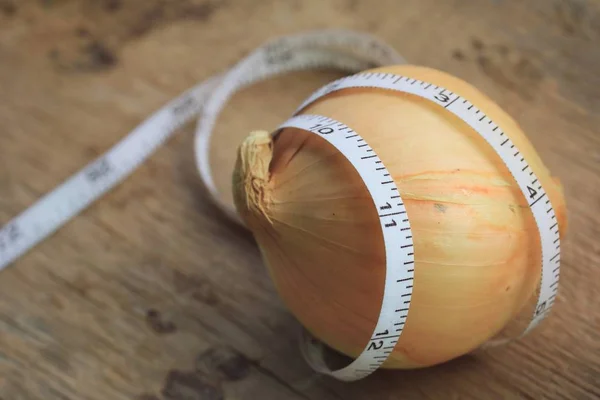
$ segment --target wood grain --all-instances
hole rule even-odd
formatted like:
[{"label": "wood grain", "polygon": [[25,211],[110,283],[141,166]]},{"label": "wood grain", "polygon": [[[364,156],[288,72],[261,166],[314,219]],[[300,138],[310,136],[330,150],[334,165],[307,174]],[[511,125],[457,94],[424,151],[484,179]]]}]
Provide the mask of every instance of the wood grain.
[{"label": "wood grain", "polygon": [[[225,69],[264,41],[278,35],[325,27],[343,27],[371,32],[390,43],[412,63],[443,69],[473,83],[491,96],[520,122],[544,160],[564,184],[569,212],[569,232],[564,245],[561,287],[553,314],[536,333],[507,347],[465,357],[434,368],[404,372],[380,371],[359,383],[345,384],[314,374],[302,359],[297,346],[298,324],[284,307],[267,276],[252,238],[222,217],[208,199],[197,177],[191,148],[193,127],[186,127],[128,179],[48,239],[0,273],[0,400],[124,399],[151,400],[216,399],[595,399],[600,398],[600,239],[600,2],[591,0],[469,1],[370,2],[353,0],[222,1],[98,0],[0,0],[0,223],[6,222],[121,138],[157,108],[193,84]],[[236,143],[251,129],[270,129],[288,115],[310,91],[339,75],[323,71],[292,74],[259,84],[236,95],[219,119],[211,161],[226,199]]]}]

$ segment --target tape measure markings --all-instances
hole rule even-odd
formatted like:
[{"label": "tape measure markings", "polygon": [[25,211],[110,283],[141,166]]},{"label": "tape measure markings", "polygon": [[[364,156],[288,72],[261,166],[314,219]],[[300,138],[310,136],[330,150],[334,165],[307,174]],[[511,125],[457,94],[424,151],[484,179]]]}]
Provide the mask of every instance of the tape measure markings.
[{"label": "tape measure markings", "polygon": [[[214,95],[224,88],[233,92],[262,79],[289,71],[325,67],[331,67],[346,71],[355,72],[365,68],[379,57],[382,63],[401,60],[388,45],[371,36],[343,30],[324,30],[277,39],[257,49],[228,72],[214,76],[188,90],[149,117],[113,147],[45,195],[23,212],[0,228],[0,271],[61,227],[129,175],[177,130],[201,112],[199,121],[215,120],[217,112],[213,110],[211,116],[206,113],[205,106],[215,101]],[[208,160],[208,148],[205,153],[197,154],[200,174],[210,191],[213,201],[232,217],[231,210],[226,210],[218,196],[212,180],[208,180],[205,171],[211,170],[201,163]],[[348,42],[360,43],[356,48],[346,49],[361,55],[343,54],[334,48],[348,46]],[[283,58],[280,63],[274,61],[274,55],[278,52],[286,51],[291,53],[291,57]],[[234,69],[241,78],[235,80],[231,79]],[[204,133],[199,131],[195,137],[202,140]],[[372,52],[384,52],[386,56],[376,55]]]},{"label": "tape measure markings", "polygon": [[359,134],[344,124],[331,118],[315,115],[297,115],[284,122],[274,133],[275,134],[282,128],[298,128],[312,133],[324,139],[338,149],[354,167],[368,190],[378,213],[383,236],[386,259],[386,274],[380,314],[372,335],[361,354],[350,365],[335,371],[330,370],[321,358],[312,358],[311,363],[315,369],[341,380],[353,380],[363,378],[377,369],[388,358],[401,335],[411,302],[414,274],[414,257],[412,237],[408,218],[398,217],[406,212],[403,202],[397,199],[398,190],[393,180],[389,180],[390,174],[374,151]]},{"label": "tape measure markings", "polygon": [[[560,250],[560,237],[553,208],[547,195],[534,172],[514,144],[492,120],[466,99],[444,88],[420,80],[388,73],[361,73],[341,78],[317,90],[297,108],[295,114],[330,93],[351,88],[369,88],[389,90],[411,94],[430,100],[448,110],[465,122],[485,139],[500,157],[517,183],[526,199],[534,217],[540,238],[542,257],[541,282],[533,316],[521,336],[526,334],[539,324],[552,307],[550,296],[557,291],[560,266],[558,261],[553,264],[552,260],[559,260]],[[499,344],[507,341],[498,341],[493,344]]]},{"label": "tape measure markings", "polygon": [[[240,225],[244,225],[233,205],[223,201],[220,197],[213,179],[209,159],[209,142],[217,116],[226,102],[236,90],[239,82],[252,79],[259,80],[256,76],[262,74],[267,78],[287,71],[308,69],[321,66],[332,66],[342,70],[354,72],[376,65],[382,65],[396,63],[405,63],[405,60],[386,44],[371,36],[347,31],[335,31],[319,31],[315,33],[281,38],[264,46],[230,70],[214,90],[204,106],[198,122],[195,134],[195,150],[197,166],[201,179],[205,185],[212,200],[223,212]],[[277,51],[281,55],[286,53],[290,55],[276,57]],[[283,64],[273,64],[274,60],[278,62],[285,60]]]}]

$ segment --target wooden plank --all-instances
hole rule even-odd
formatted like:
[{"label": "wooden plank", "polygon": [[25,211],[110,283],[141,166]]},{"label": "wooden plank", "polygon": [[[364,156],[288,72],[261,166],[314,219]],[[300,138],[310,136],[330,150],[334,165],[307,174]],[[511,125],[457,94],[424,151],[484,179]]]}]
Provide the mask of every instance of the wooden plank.
[{"label": "wooden plank", "polygon": [[[570,215],[569,236],[564,246],[562,282],[554,313],[535,334],[508,347],[465,357],[441,366],[415,371],[381,371],[351,386],[316,375],[302,359],[296,342],[300,328],[278,298],[250,235],[225,220],[210,203],[197,177],[192,151],[193,127],[187,126],[124,183],[0,274],[0,399],[142,399],[146,400],[223,399],[506,398],[600,398],[600,314],[597,305],[600,252],[600,136],[597,128],[600,124],[600,1],[481,1],[360,2],[355,0],[230,2],[136,0],[34,1],[0,0],[0,222],[5,222],[120,139],[150,113],[188,87],[231,65],[258,45],[277,35],[324,27],[340,27],[370,31],[392,44],[411,62],[446,70],[480,87],[516,118],[565,187]],[[259,84],[236,95],[219,120],[212,160],[223,197],[230,198],[228,188],[236,144],[250,129],[269,129],[286,117],[305,96],[338,73],[321,71],[292,74]]]}]

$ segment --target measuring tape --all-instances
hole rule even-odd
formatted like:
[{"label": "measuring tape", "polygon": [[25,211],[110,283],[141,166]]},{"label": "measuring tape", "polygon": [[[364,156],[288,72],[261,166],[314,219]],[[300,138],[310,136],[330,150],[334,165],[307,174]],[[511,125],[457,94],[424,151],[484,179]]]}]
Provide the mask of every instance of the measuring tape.
[{"label": "measuring tape", "polygon": [[[128,176],[181,127],[192,119],[198,117],[195,141],[195,149],[198,171],[213,201],[232,219],[244,225],[234,207],[219,198],[209,163],[210,138],[218,115],[234,92],[255,82],[287,72],[322,67],[336,68],[354,74],[334,81],[317,90],[298,107],[293,116],[278,127],[272,135],[285,128],[297,128],[321,137],[337,148],[354,167],[369,191],[379,216],[385,245],[386,268],[384,292],[380,313],[372,335],[361,354],[346,367],[333,371],[324,362],[322,345],[306,332],[302,341],[305,358],[315,371],[346,381],[362,379],[380,367],[394,350],[409,314],[414,277],[415,260],[409,219],[399,191],[382,161],[361,136],[343,123],[323,116],[299,114],[306,106],[333,92],[351,88],[368,88],[406,93],[429,100],[463,120],[484,138],[504,162],[527,199],[540,235],[542,256],[541,279],[535,310],[521,336],[531,331],[550,311],[558,289],[560,261],[560,241],[558,223],[548,196],[525,159],[499,126],[466,99],[446,89],[427,82],[387,73],[365,73],[361,71],[377,66],[406,63],[404,59],[385,43],[370,35],[342,30],[325,30],[278,38],[260,47],[224,74],[213,77],[189,90],[148,118],[115,146],[57,187],[0,229],[0,271],[47,237]],[[491,341],[492,346],[507,341]]]}]

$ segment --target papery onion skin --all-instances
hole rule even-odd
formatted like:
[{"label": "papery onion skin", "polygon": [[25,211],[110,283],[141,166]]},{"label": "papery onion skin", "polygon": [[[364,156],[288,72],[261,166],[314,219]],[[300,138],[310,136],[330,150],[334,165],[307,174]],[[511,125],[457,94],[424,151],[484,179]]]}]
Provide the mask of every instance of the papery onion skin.
[{"label": "papery onion skin", "polygon": [[[344,90],[327,95],[301,112],[331,117],[349,126],[362,136],[384,163],[398,188],[406,207],[412,230],[415,256],[415,276],[412,302],[404,332],[383,368],[416,368],[435,365],[468,353],[495,335],[520,311],[536,290],[541,272],[539,234],[526,199],[500,158],[483,138],[463,121],[433,102],[409,94],[368,88]],[[335,148],[317,136],[295,129],[286,129],[271,143],[266,132],[254,132],[241,147],[233,178],[234,199],[238,211],[254,235],[279,293],[289,309],[310,332],[333,348],[352,357],[358,356],[371,336],[381,304],[385,270],[385,257],[381,230],[375,207],[356,171]],[[517,123],[489,98],[468,83],[438,70],[418,66],[402,65],[374,69],[369,72],[387,72],[427,81],[463,96],[498,124],[521,152],[545,189],[554,208],[562,238],[566,228],[566,207],[561,185],[549,172]]]}]

